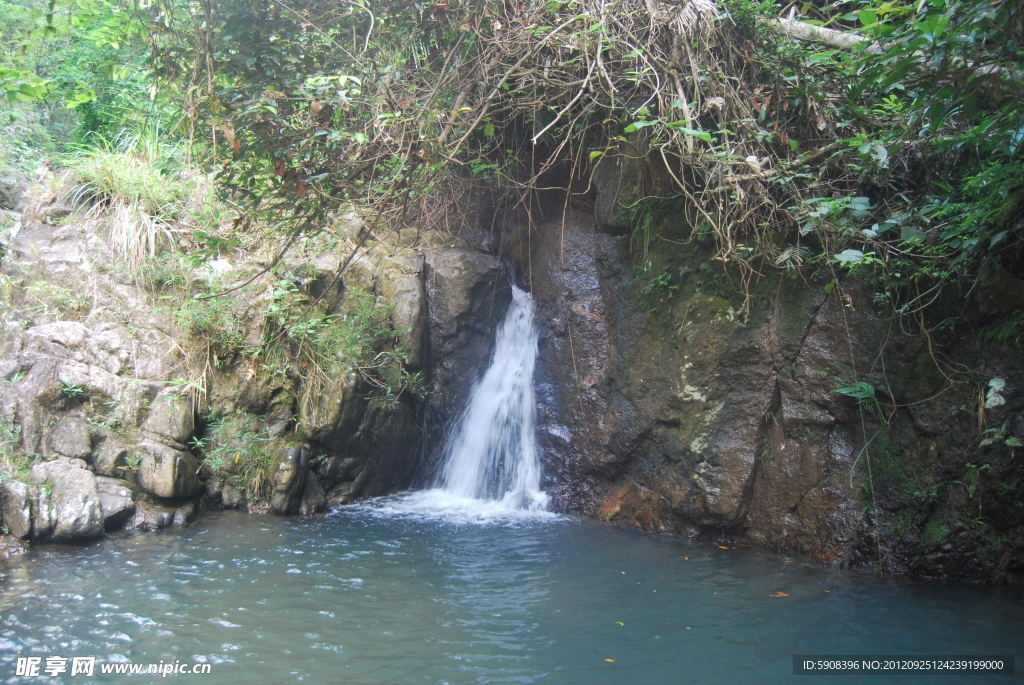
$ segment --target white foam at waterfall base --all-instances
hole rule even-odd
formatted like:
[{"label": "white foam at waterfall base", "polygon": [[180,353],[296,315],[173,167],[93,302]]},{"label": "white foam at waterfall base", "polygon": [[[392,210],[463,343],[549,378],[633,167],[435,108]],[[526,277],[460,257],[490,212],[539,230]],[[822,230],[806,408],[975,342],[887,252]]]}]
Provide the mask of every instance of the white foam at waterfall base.
[{"label": "white foam at waterfall base", "polygon": [[541,509],[512,509],[500,500],[490,500],[454,496],[438,487],[428,490],[406,493],[369,500],[345,508],[346,512],[359,511],[385,518],[405,518],[415,520],[438,520],[456,524],[512,524],[565,519],[561,515]]},{"label": "white foam at waterfall base", "polygon": [[533,378],[537,349],[537,333],[534,323],[534,305],[529,294],[513,285],[510,308],[497,332],[494,356],[491,365],[472,391],[466,406],[446,444],[443,467],[433,489],[374,500],[363,506],[379,514],[448,519],[457,522],[477,522],[508,521],[559,517],[547,511],[549,496],[540,489],[541,471],[535,443],[535,401]]}]

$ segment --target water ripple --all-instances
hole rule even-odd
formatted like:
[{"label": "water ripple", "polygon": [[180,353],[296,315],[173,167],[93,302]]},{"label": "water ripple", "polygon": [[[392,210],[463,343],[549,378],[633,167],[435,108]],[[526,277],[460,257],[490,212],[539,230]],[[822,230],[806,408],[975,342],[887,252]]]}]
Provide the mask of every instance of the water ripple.
[{"label": "water ripple", "polygon": [[[114,536],[83,549],[44,548],[0,566],[0,681],[15,683],[13,660],[22,655],[90,656],[141,663],[175,660],[215,664],[203,683],[271,682],[280,681],[378,683],[756,683],[789,681],[794,653],[1024,653],[1019,618],[1024,609],[1020,592],[1004,589],[879,582],[868,575],[826,571],[809,562],[751,549],[719,550],[716,546],[656,537],[597,523],[552,516],[486,519],[478,514],[428,515],[407,495],[340,510],[316,520],[266,519],[231,513],[209,515],[191,527],[154,534]],[[957,681],[906,677],[900,683]]]}]

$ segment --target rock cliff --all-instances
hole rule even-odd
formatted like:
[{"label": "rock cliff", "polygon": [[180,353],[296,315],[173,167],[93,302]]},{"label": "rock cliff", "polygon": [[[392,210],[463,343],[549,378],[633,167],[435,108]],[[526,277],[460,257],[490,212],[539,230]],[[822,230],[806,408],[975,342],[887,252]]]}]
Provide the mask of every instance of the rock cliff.
[{"label": "rock cliff", "polygon": [[753,286],[745,285],[728,266],[714,261],[689,228],[667,219],[662,242],[652,246],[646,262],[638,260],[621,216],[614,216],[613,189],[598,184],[598,191],[566,201],[556,197],[533,213],[544,217],[525,239],[530,221],[514,215],[495,223],[504,251],[515,255],[538,303],[541,343],[538,367],[539,429],[549,491],[562,509],[659,532],[735,538],[848,566],[871,565],[889,572],[981,582],[1020,582],[1024,568],[1024,470],[1014,435],[1024,435],[1024,372],[1019,349],[990,339],[985,333],[1022,311],[1024,283],[998,268],[963,301],[944,302],[933,316],[968,319],[954,329],[928,335],[878,305],[865,283],[820,269],[781,273],[769,271]]},{"label": "rock cliff", "polygon": [[94,538],[123,527],[149,531],[190,520],[205,507],[224,507],[307,515],[360,498],[407,488],[490,355],[494,323],[504,312],[510,294],[505,267],[497,258],[451,243],[429,249],[390,244],[355,250],[363,225],[347,215],[328,233],[302,239],[272,272],[261,269],[258,253],[232,263],[217,259],[216,269],[192,267],[179,253],[158,254],[134,269],[114,254],[107,239],[104,218],[64,212],[57,218],[46,208],[62,204],[54,196],[35,198],[34,209],[18,219],[6,236],[0,280],[3,326],[0,336],[0,419],[3,423],[2,520],[12,536],[38,541]]}]

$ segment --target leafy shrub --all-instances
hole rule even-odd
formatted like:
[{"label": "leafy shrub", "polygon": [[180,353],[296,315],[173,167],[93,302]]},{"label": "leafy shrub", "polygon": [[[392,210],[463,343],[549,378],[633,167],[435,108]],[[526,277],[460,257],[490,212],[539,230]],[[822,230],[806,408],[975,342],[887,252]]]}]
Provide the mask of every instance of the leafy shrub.
[{"label": "leafy shrub", "polygon": [[239,300],[232,294],[217,296],[216,293],[201,292],[180,303],[174,311],[174,318],[191,336],[207,344],[214,355],[221,358],[230,358],[246,344],[247,329],[244,322],[245,312],[239,310]]},{"label": "leafy shrub", "polygon": [[301,369],[314,394],[321,387],[355,370],[382,396],[384,403],[393,403],[405,392],[423,395],[425,384],[420,374],[409,373],[405,368],[408,359],[405,351],[394,342],[398,332],[391,325],[389,307],[377,307],[374,295],[352,285],[346,289],[340,313],[325,313],[310,301],[293,282],[282,279],[275,284],[267,314],[265,341],[268,354],[279,350]]},{"label": "leafy shrub", "polygon": [[77,315],[89,310],[90,300],[69,288],[63,287],[47,281],[40,280],[33,283],[25,289],[26,311],[33,316],[51,316],[57,320],[61,320],[65,314]]},{"label": "leafy shrub", "polygon": [[256,417],[243,413],[239,413],[226,417],[214,419],[208,424],[206,437],[194,441],[192,446],[201,450],[204,456],[204,463],[214,474],[226,477],[232,485],[246,492],[247,497],[257,499],[268,495],[271,487],[274,462],[273,456],[267,448],[269,440],[266,430]]},{"label": "leafy shrub", "polygon": [[168,289],[180,288],[186,285],[192,270],[191,261],[183,254],[176,252],[169,252],[146,259],[142,269],[142,275],[147,286],[154,291],[160,291]]}]

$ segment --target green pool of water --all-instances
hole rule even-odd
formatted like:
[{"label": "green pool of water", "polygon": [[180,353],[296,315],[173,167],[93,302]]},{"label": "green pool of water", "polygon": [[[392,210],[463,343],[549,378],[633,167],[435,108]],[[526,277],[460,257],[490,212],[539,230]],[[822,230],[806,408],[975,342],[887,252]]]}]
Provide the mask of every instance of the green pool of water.
[{"label": "green pool of water", "polygon": [[[654,536],[595,522],[562,518],[477,524],[391,514],[364,507],[314,519],[287,519],[230,513],[208,514],[190,527],[153,534],[114,536],[82,547],[37,546],[29,556],[0,564],[0,680],[21,683],[31,680],[15,676],[17,657],[94,656],[100,661],[209,663],[211,673],[185,679],[205,683],[722,683],[1015,682],[1015,676],[792,676],[793,654],[1009,654],[1024,655],[1024,599],[1018,590],[882,581],[869,574],[832,571],[800,558],[749,548],[730,548]],[[87,682],[65,674],[38,682]]]}]

